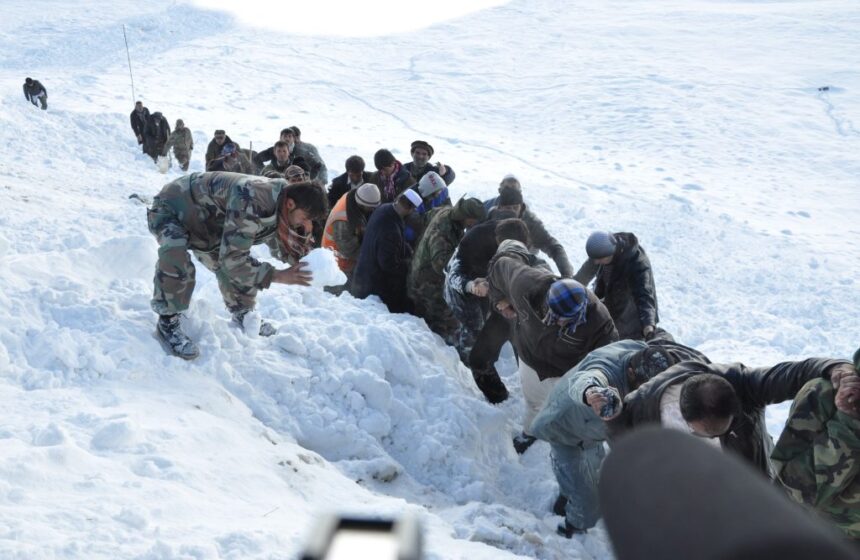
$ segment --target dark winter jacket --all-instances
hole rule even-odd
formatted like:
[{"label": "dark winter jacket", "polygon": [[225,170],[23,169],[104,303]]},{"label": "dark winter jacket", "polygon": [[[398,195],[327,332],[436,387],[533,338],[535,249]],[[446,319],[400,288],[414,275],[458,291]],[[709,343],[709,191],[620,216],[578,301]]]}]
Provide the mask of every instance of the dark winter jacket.
[{"label": "dark winter jacket", "polygon": [[453,205],[447,190],[449,189],[445,188],[428,202],[424,202],[406,219],[405,236],[406,240],[412,247],[416,247],[421,239],[426,228],[429,224],[432,210],[445,207],[451,208]]},{"label": "dark winter jacket", "polygon": [[[439,166],[429,163],[429,162],[419,169],[415,166],[414,162],[409,162],[404,165],[404,169],[412,176],[416,183],[426,174],[432,171],[439,174]],[[454,171],[451,167],[446,165],[447,172],[442,178],[447,186],[449,186],[454,182],[456,175]]]},{"label": "dark winter jacket", "polygon": [[631,233],[614,233],[617,244],[612,263],[608,265],[597,265],[589,258],[573,277],[585,286],[595,277],[594,292],[604,303],[609,310],[621,337],[642,340],[644,327],[648,325],[656,325],[659,321],[656,290],[650,262],[644,249],[639,245],[636,236]]},{"label": "dark winter jacket", "polygon": [[513,331],[512,341],[520,359],[534,369],[541,380],[562,376],[593,350],[618,340],[618,335],[608,311],[592,292],[588,291],[589,301],[586,312],[586,322],[578,327],[572,334],[564,333],[555,325],[548,326],[542,322],[547,313],[546,294],[550,286],[558,277],[547,270],[530,266],[527,261],[533,256],[525,251],[521,253],[506,252],[493,259],[489,270],[490,298],[493,304],[503,299],[508,301],[517,313]]},{"label": "dark winter jacket", "polygon": [[354,272],[351,292],[355,298],[364,298],[370,295],[377,295],[388,307],[391,312],[404,312],[409,310],[409,301],[406,295],[406,281],[409,268],[409,259],[411,251],[403,236],[404,222],[391,203],[380,205],[373,213],[368,221],[362,242],[357,265]]},{"label": "dark winter jacket", "polygon": [[793,399],[799,390],[810,380],[821,377],[829,379],[830,368],[845,361],[829,359],[812,358],[799,362],[784,362],[771,367],[749,368],[740,363],[726,364],[706,364],[690,361],[677,364],[659,374],[626,397],[622,414],[610,423],[611,434],[615,437],[643,425],[661,423],[660,401],[665,391],[671,386],[685,381],[694,375],[704,373],[719,375],[727,380],[733,387],[740,401],[742,412],[734,420],[728,433],[720,437],[722,447],[738,453],[760,471],[769,476],[774,476],[770,459],[773,443],[765,424],[765,406]]},{"label": "dark winter jacket", "polygon": [[168,140],[171,130],[167,120],[159,111],[151,114],[144,127],[144,142],[149,143],[153,146],[157,155],[161,154],[164,146]]},{"label": "dark winter jacket", "polygon": [[[142,111],[133,110],[130,115],[130,123],[136,137],[143,138],[146,124],[150,118],[150,113],[147,107],[143,107]],[[141,139],[139,143],[143,143]]]},{"label": "dark winter jacket", "polygon": [[208,144],[206,153],[205,158],[205,163],[208,168],[210,162],[216,158],[220,157],[223,146],[229,143],[234,143],[229,136],[230,135],[225,135],[225,139],[224,144],[219,145],[214,138]]},{"label": "dark winter jacket", "polygon": [[[348,175],[347,173],[343,173],[334,179],[328,189],[328,195],[329,207],[332,208],[342,196],[351,190]],[[370,182],[371,173],[367,172],[362,172],[362,183]]]},{"label": "dark winter jacket", "polygon": [[23,92],[27,100],[32,102],[34,97],[35,97],[42,93],[47,94],[46,88],[42,85],[40,81],[36,80],[32,80],[29,86],[26,82],[23,85]]},{"label": "dark winter jacket", "polygon": [[380,176],[379,171],[371,173],[367,182],[375,184],[379,187],[383,203],[392,202],[402,192],[416,184],[415,180],[411,176],[405,169],[401,168],[395,177],[394,182],[394,195],[390,196],[385,190],[385,182]]}]

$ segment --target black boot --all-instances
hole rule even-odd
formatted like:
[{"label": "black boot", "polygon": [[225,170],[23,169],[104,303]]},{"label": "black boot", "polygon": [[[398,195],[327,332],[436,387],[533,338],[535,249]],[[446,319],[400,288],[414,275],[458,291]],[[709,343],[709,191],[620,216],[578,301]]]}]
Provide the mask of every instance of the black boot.
[{"label": "black boot", "polygon": [[553,513],[559,516],[566,516],[566,505],[568,501],[564,495],[559,494],[552,508]]},{"label": "black boot", "polygon": [[182,331],[180,323],[180,314],[172,315],[160,315],[157,324],[157,334],[168,350],[175,355],[186,360],[191,360],[199,357],[199,350],[196,344]]},{"label": "black boot", "polygon": [[587,529],[581,529],[571,525],[567,520],[562,524],[557,525],[557,533],[569,539],[576,534],[583,534],[587,533]]},{"label": "black boot", "polygon": [[490,403],[497,404],[506,400],[509,396],[506,387],[500,378],[494,367],[482,370],[472,370],[473,376],[478,387]]},{"label": "black boot", "polygon": [[[267,321],[261,321],[259,332],[259,336],[267,337],[275,335],[277,332],[277,328]],[[232,313],[232,322],[244,332],[244,318],[250,310],[245,309],[238,311]]]},{"label": "black boot", "polygon": [[523,432],[515,437],[513,439],[513,444],[515,449],[517,453],[521,455],[533,444],[538,440],[534,437]]}]

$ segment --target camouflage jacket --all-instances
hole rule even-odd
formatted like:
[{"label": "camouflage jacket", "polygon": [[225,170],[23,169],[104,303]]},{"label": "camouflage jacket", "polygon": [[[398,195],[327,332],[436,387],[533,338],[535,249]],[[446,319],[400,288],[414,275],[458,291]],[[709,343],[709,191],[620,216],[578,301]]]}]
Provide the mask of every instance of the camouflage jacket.
[{"label": "camouflage jacket", "polygon": [[463,225],[454,221],[450,218],[454,208],[450,206],[444,206],[433,209],[429,214],[429,224],[416,249],[411,264],[408,282],[409,293],[417,293],[423,288],[431,287],[441,295],[441,287],[444,282],[445,274],[445,268],[447,264],[464,235]]},{"label": "camouflage jacket", "polygon": [[171,147],[174,147],[177,152],[188,152],[193,150],[193,141],[191,131],[186,126],[180,129],[176,129],[170,134],[163,150],[163,155],[167,155]]},{"label": "camouflage jacket", "polygon": [[166,184],[153,201],[153,210],[168,211],[175,215],[188,233],[188,245],[193,250],[208,253],[218,260],[221,268],[235,285],[259,289],[269,288],[274,270],[273,265],[259,262],[250,255],[251,246],[266,242],[274,257],[284,260],[277,234],[278,199],[287,181],[278,179],[268,180],[257,177],[234,173],[215,172],[211,173],[193,173]]},{"label": "camouflage jacket", "polygon": [[860,539],[860,420],[845,414],[837,409],[834,403],[835,392],[829,380],[815,379],[804,385],[793,402],[788,420],[772,454],[777,477],[793,500],[806,504],[834,522],[851,539]]}]

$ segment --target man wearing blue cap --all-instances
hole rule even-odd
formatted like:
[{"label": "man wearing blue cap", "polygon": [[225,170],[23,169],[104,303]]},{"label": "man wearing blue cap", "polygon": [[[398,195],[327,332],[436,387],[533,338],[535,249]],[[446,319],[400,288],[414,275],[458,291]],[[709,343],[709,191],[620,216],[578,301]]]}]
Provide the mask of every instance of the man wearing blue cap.
[{"label": "man wearing blue cap", "polygon": [[572,279],[562,279],[543,268],[531,266],[528,248],[520,241],[508,240],[501,243],[496,255],[490,263],[488,278],[490,300],[495,309],[512,322],[511,340],[520,360],[519,370],[526,407],[522,435],[515,440],[516,451],[523,452],[535,440],[530,431],[532,421],[557,380],[593,350],[618,340],[618,334],[607,309],[591,291]]}]

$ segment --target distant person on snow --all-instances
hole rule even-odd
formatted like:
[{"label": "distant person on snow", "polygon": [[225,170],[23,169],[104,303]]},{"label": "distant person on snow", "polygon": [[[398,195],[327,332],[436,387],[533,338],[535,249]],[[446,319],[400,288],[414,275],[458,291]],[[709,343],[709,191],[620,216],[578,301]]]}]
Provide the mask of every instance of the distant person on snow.
[{"label": "distant person on snow", "polygon": [[155,162],[163,152],[171,131],[167,119],[163,116],[161,112],[154,112],[149,117],[144,128],[144,150]]},{"label": "distant person on snow", "polygon": [[150,117],[150,112],[143,104],[141,101],[136,101],[134,108],[130,115],[130,123],[139,145],[141,146],[143,152],[146,153],[146,148],[144,142],[144,133],[146,125]]},{"label": "distant person on snow", "polygon": [[213,172],[218,171],[224,171],[247,174],[253,174],[252,167],[250,162],[234,143],[225,143],[222,149],[221,157],[213,160],[208,164],[207,171]]},{"label": "distant person on snow", "polygon": [[524,221],[528,227],[530,234],[530,240],[529,249],[533,252],[542,251],[554,261],[561,276],[567,278],[573,277],[574,271],[563,245],[548,232],[543,223],[525,203],[522,196],[522,188],[519,180],[514,175],[508,175],[503,178],[498,189],[499,195],[484,202],[488,212],[501,203],[504,193],[508,192],[510,197],[512,192],[519,192],[519,200],[518,217]]},{"label": "distant person on snow", "polygon": [[[325,196],[319,188],[309,183],[289,185],[282,179],[269,180],[235,173],[193,173],[167,184],[154,199],[147,215],[149,230],[156,237],[159,246],[151,307],[159,316],[156,333],[173,353],[184,359],[195,359],[199,353],[197,346],[182,330],[179,315],[188,309],[195,282],[195,268],[188,251],[192,251],[198,261],[215,273],[225,303],[236,325],[244,329],[244,316],[254,308],[257,291],[269,288],[272,283],[308,285],[312,277],[298,261],[309,252],[313,245],[311,220],[324,215],[326,210]],[[250,255],[252,245],[266,243],[274,257],[293,266],[283,271]],[[260,328],[260,335],[269,336],[277,331],[271,324],[264,322]]]},{"label": "distant person on snow", "polygon": [[281,132],[290,146],[290,152],[295,159],[302,159],[307,162],[310,179],[319,182],[324,185],[328,183],[327,169],[325,163],[321,157],[317,148],[312,144],[302,141],[300,129],[296,126],[292,126]]},{"label": "distant person on snow", "polygon": [[346,159],[345,166],[346,172],[333,179],[328,190],[328,196],[330,207],[334,207],[338,200],[346,193],[370,181],[370,173],[365,171],[365,163],[364,159],[357,155],[353,155]]},{"label": "distant person on snow", "polygon": [[27,77],[23,85],[23,91],[26,99],[34,105],[39,106],[41,103],[41,110],[47,110],[47,92],[44,86],[37,80]]},{"label": "distant person on snow", "polygon": [[377,170],[376,172],[372,173],[368,181],[374,183],[379,187],[382,197],[383,203],[390,203],[401,193],[413,186],[416,182],[403,167],[390,151],[386,149],[379,149],[374,156],[374,164]]},{"label": "distant person on snow", "polygon": [[454,182],[456,176],[454,170],[438,161],[435,165],[429,162],[434,153],[433,147],[425,141],[421,140],[416,140],[411,145],[411,154],[413,161],[405,164],[404,167],[417,183],[422,177],[431,171],[436,173],[444,179],[446,185],[450,186]]},{"label": "distant person on snow", "polygon": [[656,289],[650,261],[644,249],[639,244],[637,237],[631,233],[612,233],[599,231],[591,234],[586,243],[586,251],[588,258],[574,277],[585,286],[595,278],[594,292],[604,303],[609,310],[622,339],[647,340],[652,337],[659,322]]},{"label": "distant person on snow", "polygon": [[167,156],[171,147],[173,148],[175,158],[179,163],[183,171],[187,171],[190,163],[191,151],[193,151],[193,138],[190,130],[186,128],[182,119],[177,119],[174,130],[170,135],[163,149],[162,155]]},{"label": "distant person on snow", "polygon": [[412,306],[406,294],[406,285],[411,249],[404,237],[404,219],[421,204],[421,198],[415,190],[408,189],[396,197],[393,203],[383,204],[373,212],[368,222],[354,274],[351,292],[354,297],[363,299],[371,295],[377,295],[388,308],[391,313],[402,313],[411,312]]},{"label": "distant person on snow", "polygon": [[238,144],[232,141],[232,140],[223,129],[218,129],[214,131],[213,139],[209,142],[205,156],[205,165],[207,170],[211,161],[221,156],[221,154],[223,147],[226,143],[230,143],[236,145],[238,149]]}]

